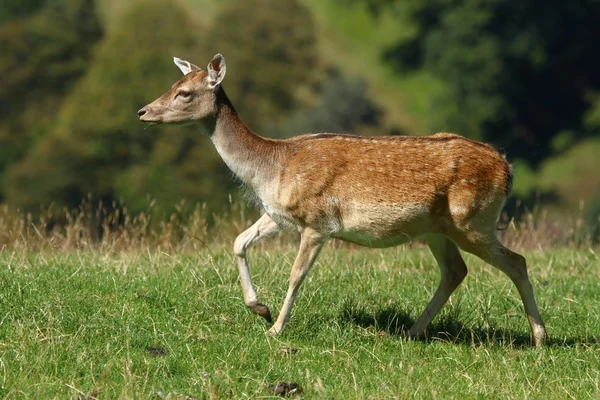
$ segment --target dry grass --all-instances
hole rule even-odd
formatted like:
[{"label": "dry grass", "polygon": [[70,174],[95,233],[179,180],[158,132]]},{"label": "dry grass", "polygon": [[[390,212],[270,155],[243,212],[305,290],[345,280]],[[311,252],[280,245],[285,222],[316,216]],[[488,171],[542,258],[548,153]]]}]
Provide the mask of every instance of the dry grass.
[{"label": "dry grass", "polygon": [[[133,216],[125,206],[112,204],[109,211],[105,206],[83,202],[79,208],[71,210],[65,209],[45,208],[35,217],[29,213],[25,214],[11,209],[6,205],[0,205],[0,250],[19,250],[29,252],[69,252],[79,250],[92,250],[103,254],[135,252],[196,253],[203,249],[232,243],[236,236],[250,225],[258,216],[258,212],[247,208],[242,202],[231,202],[228,213],[217,215],[208,213],[205,206],[199,205],[191,209],[183,204],[176,205],[173,213],[166,217],[159,217],[150,206],[148,211]],[[505,229],[498,232],[504,244],[516,250],[549,249],[556,247],[587,248],[596,246],[591,230],[585,224],[581,215],[557,217],[541,207],[537,207],[523,215],[518,221],[512,220],[498,224]],[[296,235],[288,234],[280,237],[280,244],[296,240]],[[337,243],[335,247],[354,246],[349,244]]]},{"label": "dry grass", "polygon": [[53,207],[45,208],[35,217],[30,213],[25,214],[11,209],[6,205],[0,205],[0,250],[18,250],[38,252],[67,252],[79,250],[90,250],[102,253],[114,253],[152,251],[171,253],[183,253],[197,252],[211,244],[220,243],[235,237],[235,232],[240,232],[252,221],[246,217],[247,209],[241,205],[231,205],[229,213],[221,215],[208,214],[204,205],[198,205],[191,210],[183,204],[175,205],[175,211],[167,217],[160,217],[151,209],[133,216],[126,207],[112,204],[110,210],[100,205],[93,206],[88,202],[83,202],[78,209],[62,209],[58,210]]}]

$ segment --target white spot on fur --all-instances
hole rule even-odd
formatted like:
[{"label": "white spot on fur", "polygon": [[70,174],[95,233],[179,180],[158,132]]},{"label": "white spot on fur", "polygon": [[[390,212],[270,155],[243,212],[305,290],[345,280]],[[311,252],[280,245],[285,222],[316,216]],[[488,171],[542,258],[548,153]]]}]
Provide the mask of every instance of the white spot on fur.
[{"label": "white spot on fur", "polygon": [[453,161],[452,161],[448,164],[449,168],[453,169],[456,168],[456,163]]}]

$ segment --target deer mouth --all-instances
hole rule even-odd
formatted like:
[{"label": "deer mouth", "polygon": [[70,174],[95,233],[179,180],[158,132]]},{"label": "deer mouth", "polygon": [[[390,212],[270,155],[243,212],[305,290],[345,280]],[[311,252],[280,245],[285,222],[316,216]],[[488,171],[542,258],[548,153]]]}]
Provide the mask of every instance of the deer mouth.
[{"label": "deer mouth", "polygon": [[162,123],[162,121],[158,119],[152,119],[140,117],[139,120],[149,126],[157,125]]},{"label": "deer mouth", "polygon": [[150,110],[146,107],[145,107],[141,109],[140,109],[137,114],[140,121],[146,123],[150,125],[154,125],[159,124],[162,122],[162,118],[152,117]]}]

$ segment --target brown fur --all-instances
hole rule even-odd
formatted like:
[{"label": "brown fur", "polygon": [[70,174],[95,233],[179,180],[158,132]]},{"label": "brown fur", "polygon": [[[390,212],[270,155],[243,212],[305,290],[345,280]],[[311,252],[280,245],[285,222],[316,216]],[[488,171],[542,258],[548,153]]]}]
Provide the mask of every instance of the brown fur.
[{"label": "brown fur", "polygon": [[[314,210],[331,210],[327,215],[340,220],[334,222],[344,230],[345,217],[354,211],[350,201],[372,206],[402,204],[419,204],[431,219],[428,223],[429,229],[442,233],[446,232],[445,225],[467,223],[469,219],[495,200],[505,198],[508,190],[510,167],[504,158],[489,146],[460,136],[445,133],[432,136],[416,137],[381,137],[369,138],[346,135],[321,134],[296,137],[282,143],[281,157],[286,160],[286,166],[279,171],[279,181],[289,185],[282,187],[278,195],[282,209],[293,218],[296,224],[316,226],[324,221],[322,215],[315,214]],[[372,232],[377,236],[389,236],[394,234],[382,227],[381,232]],[[328,199],[338,199],[337,205],[327,205]]]},{"label": "brown fur", "polygon": [[[293,266],[287,295],[280,313],[269,333],[275,334],[281,331],[289,319],[298,290],[326,240],[332,237],[371,247],[388,247],[424,235],[440,267],[441,279],[438,289],[425,310],[410,330],[411,336],[421,335],[451,294],[467,275],[467,269],[457,248],[473,253],[506,273],[517,286],[530,322],[535,344],[540,344],[545,339],[545,328],[536,306],[524,258],[501,245],[496,236],[496,223],[512,183],[512,168],[505,158],[489,145],[447,133],[418,137],[362,137],[338,134],[307,134],[284,140],[265,139],[251,132],[239,117],[220,84],[225,73],[224,59],[217,54],[204,72],[195,67],[181,69],[187,74],[166,93],[138,113],[143,121],[158,123],[209,121],[214,131],[211,138],[222,158],[241,181],[254,190],[266,214],[237,238],[234,247],[237,257],[245,304],[258,314],[270,320],[270,310],[259,302],[252,284],[245,254],[249,246],[285,227],[296,229],[301,233],[300,251]],[[190,97],[179,98],[182,91]]]}]

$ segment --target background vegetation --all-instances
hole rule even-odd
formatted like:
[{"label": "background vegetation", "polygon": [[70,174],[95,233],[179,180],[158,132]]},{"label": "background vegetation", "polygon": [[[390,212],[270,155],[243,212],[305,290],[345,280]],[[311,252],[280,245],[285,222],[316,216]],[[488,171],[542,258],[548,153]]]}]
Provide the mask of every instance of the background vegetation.
[{"label": "background vegetation", "polygon": [[399,2],[388,0],[254,0],[250,1],[166,0],[137,1],[96,0],[5,0],[0,7],[0,116],[0,202],[22,211],[39,213],[40,207],[73,208],[89,197],[109,208],[125,204],[133,214],[150,207],[166,216],[182,206],[191,212],[200,203],[206,215],[225,211],[230,196],[237,197],[237,188],[207,138],[192,127],[159,127],[147,129],[135,119],[135,111],[164,92],[179,75],[170,58],[175,54],[203,66],[215,52],[223,52],[229,61],[226,88],[245,121],[257,132],[272,137],[286,137],[310,131],[340,131],[367,135],[416,134],[450,131],[493,143],[515,164],[515,188],[512,200],[530,206],[537,201],[551,206],[561,214],[584,212],[588,226],[597,224],[600,199],[600,157],[600,53],[595,49],[600,39],[600,5],[597,1],[561,2],[454,1],[426,0]]}]

